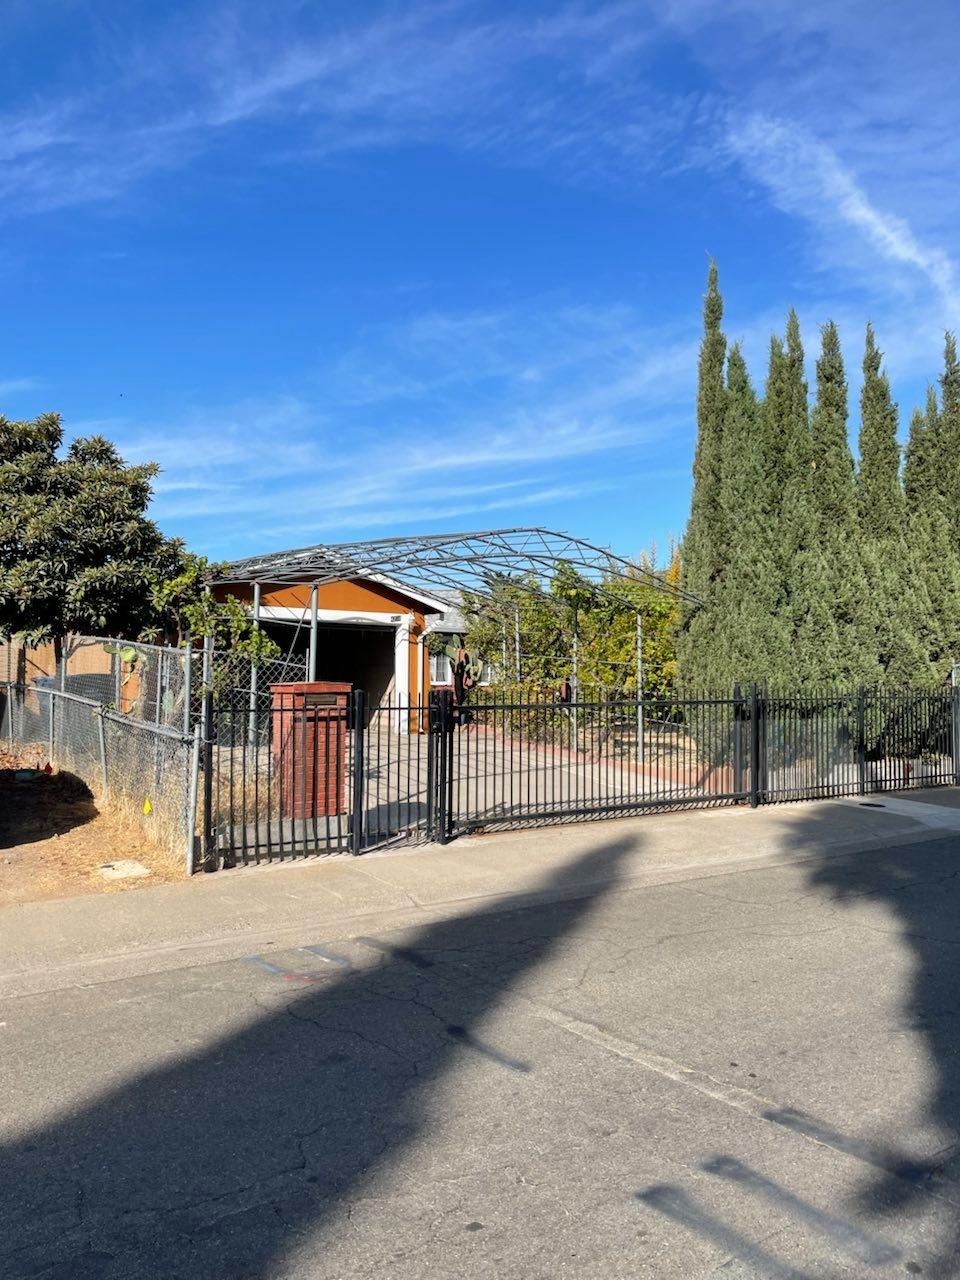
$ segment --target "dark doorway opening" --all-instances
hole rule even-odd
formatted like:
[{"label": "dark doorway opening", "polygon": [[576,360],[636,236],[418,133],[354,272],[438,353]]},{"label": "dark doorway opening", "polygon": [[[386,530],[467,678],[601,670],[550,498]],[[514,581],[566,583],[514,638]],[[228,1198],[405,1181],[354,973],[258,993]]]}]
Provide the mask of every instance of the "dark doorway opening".
[{"label": "dark doorway opening", "polygon": [[[362,689],[368,694],[368,706],[375,707],[386,701],[394,690],[395,644],[395,628],[372,625],[322,624],[318,628],[318,652],[317,679],[349,682],[355,689]],[[290,628],[267,622],[264,627],[276,640],[285,654],[289,652],[305,661],[309,646],[309,627],[305,624],[294,637]]]},{"label": "dark doorway opening", "polygon": [[380,705],[394,690],[395,629],[373,626],[321,625],[318,630],[318,678],[350,682],[355,689],[362,689],[368,694],[368,704],[372,707]]}]

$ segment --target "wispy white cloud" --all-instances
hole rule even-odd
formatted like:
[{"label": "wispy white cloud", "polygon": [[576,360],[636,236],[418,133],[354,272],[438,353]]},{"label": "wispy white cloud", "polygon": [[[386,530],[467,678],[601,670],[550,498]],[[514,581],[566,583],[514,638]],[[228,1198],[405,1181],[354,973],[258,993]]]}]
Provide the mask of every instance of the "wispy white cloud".
[{"label": "wispy white cloud", "polygon": [[391,528],[415,525],[425,528],[435,528],[438,523],[461,516],[475,517],[494,512],[527,510],[531,507],[548,507],[612,489],[616,486],[609,481],[594,481],[581,485],[571,483],[530,488],[524,492],[512,492],[499,497],[486,496],[482,485],[477,492],[470,488],[444,490],[437,501],[426,507],[413,491],[409,492],[406,502],[398,502],[394,491],[391,502],[379,504],[373,512],[365,506],[356,510],[321,509],[311,518],[297,522],[288,521],[262,529],[261,535],[274,543],[281,541],[374,527]]},{"label": "wispy white cloud", "polygon": [[[107,75],[86,77],[45,110],[9,114],[0,133],[0,191],[15,207],[51,208],[116,197],[150,172],[185,166],[225,136],[252,125],[284,124],[283,140],[261,133],[251,146],[252,163],[426,142],[478,150],[520,149],[530,155],[560,146],[597,157],[598,123],[611,99],[623,93],[623,78],[616,75],[656,29],[639,4],[571,5],[549,17],[518,13],[485,20],[463,3],[438,3],[359,16],[346,26],[291,6],[234,5],[159,26],[151,40],[110,52]],[[665,130],[664,119],[635,109],[634,130],[648,141]],[[548,91],[539,72],[548,67],[555,86]],[[639,109],[636,83],[629,95]]]},{"label": "wispy white cloud", "polygon": [[0,379],[0,396],[11,396],[35,390],[40,385],[36,379],[27,377]]},{"label": "wispy white cloud", "polygon": [[957,264],[942,247],[921,242],[906,220],[876,206],[832,148],[814,138],[797,125],[755,113],[743,118],[733,115],[725,138],[732,153],[744,166],[750,175],[765,185],[779,208],[800,216],[824,230],[848,229],[863,240],[875,257],[916,272],[937,292],[950,319],[960,315],[960,282]]},{"label": "wispy white cloud", "polygon": [[[413,315],[407,323],[364,333],[358,351],[348,351],[294,395],[222,408],[197,408],[162,426],[121,420],[76,424],[81,431],[106,430],[130,460],[155,459],[163,469],[156,486],[156,514],[166,528],[189,528],[195,540],[215,553],[226,543],[257,548],[268,538],[295,542],[338,529],[393,527],[402,520],[432,526],[454,516],[565,505],[592,493],[629,489],[640,501],[662,474],[661,448],[672,454],[672,433],[690,434],[689,396],[697,340],[694,332],[658,333],[625,309],[527,307],[511,311]],[[370,370],[362,397],[354,395],[359,367]],[[398,391],[397,374],[403,368],[409,377]],[[525,376],[536,359],[538,380]]]}]

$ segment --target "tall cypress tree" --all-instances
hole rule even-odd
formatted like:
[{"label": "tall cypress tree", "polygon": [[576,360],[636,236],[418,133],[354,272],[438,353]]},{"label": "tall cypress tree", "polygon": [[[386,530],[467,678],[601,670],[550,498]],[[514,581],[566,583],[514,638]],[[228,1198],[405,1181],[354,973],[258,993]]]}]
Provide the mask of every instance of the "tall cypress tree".
[{"label": "tall cypress tree", "polygon": [[821,646],[812,635],[816,651],[804,655],[819,682],[827,684],[876,679],[879,674],[876,664],[871,595],[867,586],[860,543],[854,464],[847,437],[848,397],[838,330],[832,321],[823,326],[821,353],[817,363],[817,394],[811,421],[811,498],[820,574],[833,622]]},{"label": "tall cypress tree", "polygon": [[789,473],[789,468],[785,455],[783,431],[789,415],[788,405],[790,390],[787,372],[787,361],[783,341],[777,334],[771,335],[767,374],[761,411],[761,427],[763,448],[768,472],[773,489],[781,498]]},{"label": "tall cypress tree", "polygon": [[784,396],[779,446],[782,452],[785,484],[797,483],[799,492],[804,495],[805,505],[809,508],[810,476],[812,453],[808,399],[808,387],[804,372],[804,355],[798,317],[792,308],[787,319],[784,349]]},{"label": "tall cypress tree", "polygon": [[804,349],[800,339],[800,322],[792,309],[787,318],[786,342],[779,348],[775,342],[771,348],[771,367],[767,380],[771,400],[765,420],[768,452],[780,455],[780,465],[774,473],[774,483],[778,484],[782,498],[779,542],[786,579],[790,581],[792,561],[813,539],[813,512],[810,488],[810,466],[812,462],[812,448],[804,366]]},{"label": "tall cypress tree", "polygon": [[955,336],[949,332],[945,335],[944,369],[941,379],[941,406],[938,431],[936,437],[939,448],[939,485],[955,542],[960,543],[960,367]]},{"label": "tall cypress tree", "polygon": [[888,376],[881,368],[882,355],[877,347],[872,325],[867,324],[863,364],[863,383],[861,395],[861,424],[858,443],[859,465],[857,476],[858,503],[861,527],[866,538],[874,542],[894,538],[902,532],[904,513],[904,501],[900,478],[900,448],[897,438],[898,419],[897,406],[892,400]]},{"label": "tall cypress tree", "polygon": [[897,438],[898,415],[871,324],[867,325],[863,368],[857,485],[862,556],[874,630],[873,648],[881,677],[897,683],[921,683],[929,678],[928,648],[924,638],[930,611],[917,563],[912,556],[906,532],[904,495],[900,477],[900,449]]},{"label": "tall cypress tree", "polygon": [[[946,678],[952,661],[960,659],[960,558],[950,516],[949,497],[949,475],[945,476],[948,431],[934,391],[929,389],[925,412],[916,409],[911,421],[904,473],[907,514],[906,526],[909,556],[918,591],[922,591],[927,610],[922,638],[931,667],[938,678]],[[948,342],[947,370],[950,363]]]},{"label": "tall cypress tree", "polygon": [[777,537],[783,583],[784,623],[789,655],[789,666],[781,672],[779,683],[818,684],[836,664],[838,642],[829,601],[826,565],[819,544],[812,480],[813,462],[807,384],[804,373],[804,356],[798,318],[791,308],[787,322],[782,362],[775,345],[771,350],[772,360],[768,384],[776,395],[766,419],[768,449],[776,450],[778,440],[781,456],[782,501]]},{"label": "tall cypress tree", "polygon": [[[911,417],[904,467],[904,537],[907,548],[906,571],[910,576],[919,611],[916,630],[916,638],[924,653],[928,669],[933,677],[940,673],[939,655],[944,651],[945,622],[934,603],[935,575],[931,562],[931,496],[936,497],[936,483],[932,462],[933,456],[928,417],[921,409],[915,408]],[[937,411],[936,400],[928,395],[927,403],[935,418]]]},{"label": "tall cypress tree", "polygon": [[729,350],[722,478],[722,498],[725,522],[729,533],[729,559],[715,620],[719,629],[716,642],[721,655],[725,683],[754,680],[776,683],[782,676],[786,646],[780,628],[781,583],[775,544],[775,526],[770,518],[775,505],[768,455],[764,446],[760,407],[738,343]]},{"label": "tall cypress tree", "polygon": [[868,325],[863,365],[859,467],[855,467],[847,432],[847,386],[838,333],[832,321],[823,327],[815,406],[810,413],[799,322],[791,310],[783,339],[773,336],[763,402],[758,403],[738,344],[731,348],[723,378],[725,343],[716,268],[711,266],[705,302],[697,403],[698,434],[691,515],[684,545],[684,584],[701,598],[704,607],[687,611],[678,648],[682,675],[705,686],[755,678],[783,687],[874,682],[919,683],[942,676],[960,652],[960,363],[952,334],[946,339],[941,406],[931,390],[925,411],[914,415],[901,479],[896,408],[872,328]]},{"label": "tall cypress tree", "polygon": [[701,600],[704,605],[685,608],[678,648],[679,667],[686,681],[706,686],[719,680],[720,671],[710,639],[712,606],[720,587],[727,557],[727,537],[723,516],[721,486],[725,400],[724,369],[726,342],[722,329],[723,303],[719,290],[716,263],[710,263],[703,313],[704,332],[699,357],[697,403],[697,440],[693,470],[694,481],[690,517],[683,542],[682,557],[683,586]]},{"label": "tall cypress tree", "polygon": [[925,511],[936,505],[941,497],[938,469],[939,439],[939,407],[934,389],[928,386],[924,411],[917,407],[912,414],[905,457],[904,474],[904,489],[908,510],[912,512]]},{"label": "tall cypress tree", "polygon": [[857,518],[854,464],[847,437],[847,385],[838,331],[833,321],[823,325],[821,353],[816,366],[817,394],[811,420],[811,492],[821,543],[829,553],[833,547],[855,535]]}]

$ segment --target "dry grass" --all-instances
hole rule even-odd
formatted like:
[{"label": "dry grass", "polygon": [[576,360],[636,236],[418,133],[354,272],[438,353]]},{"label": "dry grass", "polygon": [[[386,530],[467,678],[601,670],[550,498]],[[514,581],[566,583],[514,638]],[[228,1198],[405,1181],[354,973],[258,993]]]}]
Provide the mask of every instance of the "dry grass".
[{"label": "dry grass", "polygon": [[[185,878],[183,861],[154,844],[135,821],[108,811],[101,811],[86,785],[72,774],[62,771],[38,781],[16,781],[8,771],[45,762],[44,754],[26,746],[13,755],[0,748],[0,778],[0,907],[85,893],[106,893],[136,889]],[[99,872],[100,865],[122,858],[136,860],[148,868],[150,876],[123,880],[105,880]]]}]

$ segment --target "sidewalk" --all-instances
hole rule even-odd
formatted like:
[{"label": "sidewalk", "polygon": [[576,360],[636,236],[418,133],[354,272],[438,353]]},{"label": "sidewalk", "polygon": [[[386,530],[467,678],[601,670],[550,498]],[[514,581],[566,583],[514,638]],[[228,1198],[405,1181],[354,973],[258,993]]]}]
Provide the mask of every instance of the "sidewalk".
[{"label": "sidewalk", "polygon": [[[130,894],[32,903],[0,910],[0,996],[27,994],[233,958],[294,941],[346,939],[359,934],[423,924],[457,914],[466,901],[503,897],[512,908],[545,899],[539,884],[588,850],[617,843],[617,885],[659,884],[722,875],[733,870],[850,854],[871,848],[960,834],[960,791],[931,791],[856,800],[811,802],[758,809],[719,808],[462,838],[450,844],[356,858],[343,857],[221,872]],[[575,898],[599,882],[595,871],[588,883],[575,877],[548,896]]]}]

